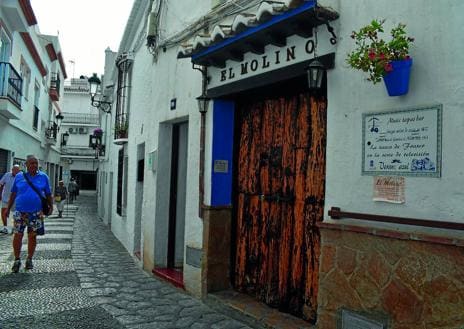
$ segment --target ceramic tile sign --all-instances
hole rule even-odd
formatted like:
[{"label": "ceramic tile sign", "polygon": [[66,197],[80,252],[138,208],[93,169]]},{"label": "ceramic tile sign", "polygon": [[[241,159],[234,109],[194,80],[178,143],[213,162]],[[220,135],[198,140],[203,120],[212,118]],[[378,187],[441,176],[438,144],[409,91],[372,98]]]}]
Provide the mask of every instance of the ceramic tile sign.
[{"label": "ceramic tile sign", "polygon": [[405,202],[405,178],[397,176],[375,176],[373,179],[373,201],[379,201],[391,203],[395,203],[400,204]]},{"label": "ceramic tile sign", "polygon": [[442,105],[433,106],[378,113],[369,113],[363,114],[363,154],[362,175],[413,176],[441,177],[441,143],[442,121]]}]

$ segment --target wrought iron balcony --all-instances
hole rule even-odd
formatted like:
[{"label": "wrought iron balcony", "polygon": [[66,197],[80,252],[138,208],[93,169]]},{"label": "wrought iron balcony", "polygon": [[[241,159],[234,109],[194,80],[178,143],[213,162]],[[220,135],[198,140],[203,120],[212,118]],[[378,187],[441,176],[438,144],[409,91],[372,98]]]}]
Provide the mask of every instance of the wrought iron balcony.
[{"label": "wrought iron balcony", "polygon": [[0,115],[1,115],[9,119],[18,119],[20,114],[22,93],[22,87],[23,81],[19,74],[11,64],[7,62],[0,62]]},{"label": "wrought iron balcony", "polygon": [[55,145],[58,131],[58,127],[57,123],[53,122],[54,121],[49,121],[49,123],[48,127],[45,131],[45,136],[48,144],[52,144]]},{"label": "wrought iron balcony", "polygon": [[73,124],[84,124],[95,125],[99,125],[100,120],[98,114],[91,114],[73,113],[65,112],[64,115],[63,123],[68,125]]},{"label": "wrought iron balcony", "polygon": [[61,148],[61,152],[62,156],[71,156],[82,157],[95,158],[96,152],[94,149],[88,147],[76,146],[71,145],[69,146],[62,146]]},{"label": "wrought iron balcony", "polygon": [[48,121],[48,127],[45,131],[45,137],[49,138],[53,138],[56,139],[56,137],[58,130],[58,125],[53,121]]},{"label": "wrought iron balcony", "polygon": [[53,73],[51,77],[50,84],[49,92],[50,98],[54,101],[58,101],[60,96],[60,93],[61,81],[58,73]]}]

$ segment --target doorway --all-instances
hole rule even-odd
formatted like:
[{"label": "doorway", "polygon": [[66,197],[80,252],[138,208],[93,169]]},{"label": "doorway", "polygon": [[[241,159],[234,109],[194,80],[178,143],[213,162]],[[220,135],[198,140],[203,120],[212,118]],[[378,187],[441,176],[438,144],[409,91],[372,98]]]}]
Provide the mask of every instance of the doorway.
[{"label": "doorway", "polygon": [[184,261],[184,240],[185,218],[186,190],[187,164],[188,130],[188,123],[173,124],[172,142],[171,177],[170,190],[169,213],[168,242],[167,268],[182,269]]},{"label": "doorway", "polygon": [[268,93],[260,99],[256,94],[244,97],[237,101],[237,170],[235,176],[235,208],[234,212],[235,222],[234,232],[235,246],[233,257],[234,269],[232,276],[235,289],[253,296],[264,303],[312,322],[316,320],[318,280],[318,269],[320,249],[320,236],[316,223],[322,221],[324,204],[326,130],[326,97],[316,97],[308,92],[282,92],[270,98]]},{"label": "doorway", "polygon": [[[105,175],[106,181],[107,191],[106,189],[107,195],[107,199],[106,206],[107,204],[106,215],[106,223],[109,227],[111,230],[111,224],[113,213],[113,184],[114,176],[113,172],[111,172],[107,175]],[[109,176],[109,180],[108,177],[108,175]]]},{"label": "doorway", "polygon": [[76,170],[72,170],[71,173],[71,177],[75,179],[78,184],[79,190],[96,190],[97,179],[97,175],[96,171],[88,171]]},{"label": "doorway", "polygon": [[155,223],[155,235],[156,247],[154,251],[155,257],[155,267],[152,272],[156,275],[164,278],[179,287],[183,287],[183,278],[185,220],[187,167],[188,137],[188,122],[178,122],[174,123],[165,123],[160,125],[160,131],[157,170],[157,191]]},{"label": "doorway", "polygon": [[144,192],[144,182],[145,160],[144,156],[145,152],[145,143],[137,145],[137,171],[136,184],[135,205],[136,203],[135,212],[134,235],[134,254],[140,261],[142,258],[141,252],[142,238],[142,212]]}]

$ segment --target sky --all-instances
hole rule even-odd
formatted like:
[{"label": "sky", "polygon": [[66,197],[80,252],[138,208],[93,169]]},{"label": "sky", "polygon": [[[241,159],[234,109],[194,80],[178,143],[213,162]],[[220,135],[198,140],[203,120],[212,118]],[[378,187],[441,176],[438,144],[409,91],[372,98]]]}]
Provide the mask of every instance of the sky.
[{"label": "sky", "polygon": [[31,0],[31,4],[38,22],[40,33],[51,35],[58,35],[68,78],[77,78],[82,75],[90,76],[94,73],[103,74],[104,66],[105,49],[109,46],[112,51],[117,51],[133,4],[133,0]]}]

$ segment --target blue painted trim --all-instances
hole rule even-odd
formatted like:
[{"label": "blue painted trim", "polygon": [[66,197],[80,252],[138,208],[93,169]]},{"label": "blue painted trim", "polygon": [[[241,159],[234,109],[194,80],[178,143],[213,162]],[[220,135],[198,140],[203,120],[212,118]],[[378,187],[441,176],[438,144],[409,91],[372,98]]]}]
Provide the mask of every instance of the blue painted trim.
[{"label": "blue painted trim", "polygon": [[310,0],[299,7],[289,11],[281,15],[275,16],[269,21],[259,25],[255,27],[252,27],[240,33],[233,37],[227,39],[195,55],[192,55],[192,61],[199,59],[218,50],[256,33],[270,27],[271,26],[281,22],[306,11],[312,9],[316,6],[316,0]]},{"label": "blue painted trim", "polygon": [[[212,150],[211,192],[211,206],[227,206],[232,204],[232,190],[233,168],[233,152],[234,130],[234,118],[235,104],[233,101],[219,100],[214,100],[213,111],[213,127]],[[228,173],[214,173],[214,164],[215,160],[224,160],[228,161]]]}]

